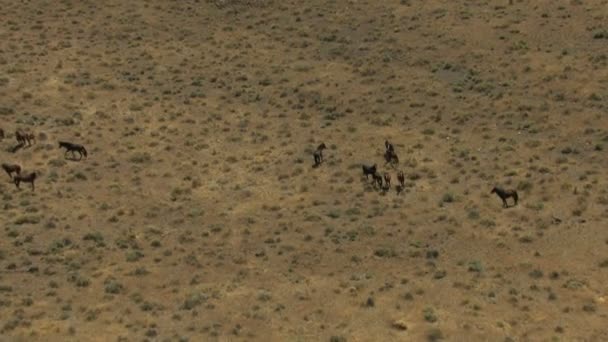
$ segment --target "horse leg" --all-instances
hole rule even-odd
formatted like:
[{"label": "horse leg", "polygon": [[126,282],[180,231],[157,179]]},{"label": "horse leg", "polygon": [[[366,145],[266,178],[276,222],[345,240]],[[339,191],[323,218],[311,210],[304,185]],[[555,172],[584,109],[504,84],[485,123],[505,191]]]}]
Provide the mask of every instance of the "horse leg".
[{"label": "horse leg", "polygon": [[506,198],[502,198],[503,203],[503,207],[505,208],[509,207],[508,206]]}]

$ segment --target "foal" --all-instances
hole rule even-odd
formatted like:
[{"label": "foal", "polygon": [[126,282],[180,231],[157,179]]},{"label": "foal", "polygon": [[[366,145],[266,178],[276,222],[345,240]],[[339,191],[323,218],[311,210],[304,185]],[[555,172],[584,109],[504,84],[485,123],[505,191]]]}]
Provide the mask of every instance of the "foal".
[{"label": "foal", "polygon": [[495,193],[500,197],[503,202],[503,207],[506,208],[508,207],[507,199],[509,198],[513,198],[514,202],[514,206],[517,205],[518,201],[518,195],[516,191],[511,189],[505,190],[499,187],[494,187],[491,192],[491,193]]},{"label": "foal", "polygon": [[399,182],[401,187],[403,188],[405,184],[405,176],[403,172],[404,171],[399,171],[397,175],[397,178]]},{"label": "foal", "polygon": [[321,143],[314,152],[313,155],[315,163],[314,166],[319,166],[323,161],[323,156],[322,152],[325,148],[326,150],[326,145],[323,143]]},{"label": "foal", "polygon": [[13,176],[13,180],[17,188],[20,189],[19,184],[21,183],[19,182],[31,183],[32,189],[33,192],[35,188],[35,187],[34,183],[37,176],[35,171],[30,173],[24,176],[20,174]]},{"label": "foal", "polygon": [[19,165],[15,164],[7,164],[3,163],[1,166],[4,171],[7,172],[7,173],[11,179],[13,178],[12,173],[20,174],[21,172],[21,168]]},{"label": "foal", "polygon": [[387,189],[390,188],[391,179],[391,175],[387,172],[385,172],[384,175],[384,181]]},{"label": "foal", "polygon": [[87,152],[84,146],[81,145],[68,142],[59,141],[59,147],[62,148],[66,148],[66,151],[64,155],[71,151],[73,157],[75,157],[75,152],[78,152],[80,156],[79,160],[82,159],[83,154],[86,159],[87,157]]}]

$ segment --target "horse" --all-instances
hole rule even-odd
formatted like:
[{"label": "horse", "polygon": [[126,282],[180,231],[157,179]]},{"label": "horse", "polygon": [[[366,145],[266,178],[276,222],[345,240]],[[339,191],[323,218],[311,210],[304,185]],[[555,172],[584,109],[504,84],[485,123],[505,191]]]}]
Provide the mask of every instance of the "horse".
[{"label": "horse", "polygon": [[508,207],[507,199],[509,198],[513,198],[514,202],[514,206],[517,205],[518,201],[518,195],[517,191],[509,189],[505,190],[499,187],[494,187],[491,192],[491,193],[495,193],[500,197],[503,202],[503,207],[506,208]]},{"label": "horse", "polygon": [[15,164],[7,164],[3,163],[1,166],[4,171],[7,172],[7,173],[12,180],[13,178],[12,173],[20,174],[21,172],[21,168],[19,165]]},{"label": "horse", "polygon": [[385,172],[384,175],[384,182],[386,186],[387,189],[390,188],[391,179],[391,175],[387,172]]},{"label": "horse", "polygon": [[4,139],[5,135],[4,131],[1,127],[0,129],[0,140]]},{"label": "horse", "polygon": [[375,184],[377,184],[379,188],[382,188],[383,183],[383,179],[381,175],[377,172],[376,171],[373,175],[373,179]]},{"label": "horse", "polygon": [[326,150],[326,145],[323,143],[321,143],[314,152],[313,155],[315,163],[314,165],[315,167],[320,165],[323,161],[323,156],[322,152],[325,148]]},{"label": "horse", "polygon": [[32,139],[35,143],[35,136],[34,134],[30,132],[26,132],[19,129],[18,128],[15,132],[15,137],[20,146],[25,146],[27,143],[27,147],[32,145]]},{"label": "horse", "polygon": [[19,174],[14,176],[13,180],[17,188],[20,189],[19,184],[21,183],[19,182],[31,183],[32,187],[32,191],[34,191],[35,187],[34,183],[36,179],[37,175],[36,172],[31,172],[30,174],[24,175]]},{"label": "horse", "polygon": [[18,144],[22,145],[22,146],[26,144],[25,134],[26,133],[20,130],[18,128],[15,132],[15,137],[18,143]]},{"label": "horse", "polygon": [[397,164],[399,163],[399,159],[394,150],[388,150],[387,148],[387,150],[384,155],[384,157],[387,165],[389,163],[393,164]]},{"label": "horse", "polygon": [[34,141],[35,144],[36,142],[35,134],[30,132],[25,134],[25,138],[30,146],[32,145],[31,141]]},{"label": "horse", "polygon": [[385,140],[385,144],[386,150],[387,152],[394,153],[394,146],[387,140]]},{"label": "horse", "polygon": [[376,173],[377,169],[377,164],[371,165],[373,166],[362,165],[363,174],[364,174],[366,178],[367,180],[369,175],[373,175]]},{"label": "horse", "polygon": [[88,157],[87,152],[84,146],[81,145],[68,142],[59,141],[59,148],[66,148],[66,153],[65,151],[64,157],[69,152],[71,152],[73,157],[75,158],[75,152],[78,152],[80,156],[79,160],[82,159],[83,154],[86,159]]},{"label": "horse", "polygon": [[400,170],[397,175],[397,178],[399,182],[401,187],[403,188],[405,185],[405,176],[403,172],[403,171]]}]

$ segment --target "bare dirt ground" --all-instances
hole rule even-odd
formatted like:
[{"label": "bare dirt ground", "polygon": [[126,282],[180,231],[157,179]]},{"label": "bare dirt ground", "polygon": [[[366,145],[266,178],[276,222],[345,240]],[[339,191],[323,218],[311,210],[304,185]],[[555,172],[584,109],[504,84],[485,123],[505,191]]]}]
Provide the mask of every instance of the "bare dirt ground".
[{"label": "bare dirt ground", "polygon": [[[39,171],[35,193],[25,183],[20,191],[2,173],[0,221],[0,334],[2,341],[426,341],[608,341],[608,157],[608,2],[604,0],[454,1],[443,0],[329,1],[81,1],[59,1],[4,1],[0,19],[0,124],[7,136],[0,143],[0,162],[19,163],[25,171]],[[361,163],[376,164],[396,181],[397,169],[406,174],[405,192],[380,191],[362,176]],[[520,205],[505,210],[490,190],[496,184],[519,190]],[[90,157],[79,162],[65,159],[59,139],[86,145]],[[16,128],[36,132],[37,144],[11,153]],[[392,141],[401,161],[396,169],[383,165],[384,139]],[[326,142],[325,163],[312,169],[312,150],[321,142]]]}]

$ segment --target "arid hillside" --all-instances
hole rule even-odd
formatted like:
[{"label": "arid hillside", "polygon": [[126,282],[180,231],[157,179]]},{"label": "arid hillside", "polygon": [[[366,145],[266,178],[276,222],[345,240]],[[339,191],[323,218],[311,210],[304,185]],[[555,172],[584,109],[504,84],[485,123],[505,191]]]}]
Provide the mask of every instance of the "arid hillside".
[{"label": "arid hillside", "polygon": [[[0,149],[0,163],[21,165],[21,175],[37,172],[34,192],[26,181],[18,189],[6,173],[0,173],[0,341],[607,341],[608,337],[608,0],[382,0],[218,0],[52,1],[4,1],[0,15]],[[362,174],[362,165],[373,165],[391,176],[391,187],[378,186]],[[518,191],[518,204],[504,208],[501,199],[490,192],[494,186]],[[88,157],[80,159],[59,146],[59,140],[86,146]],[[385,140],[393,144],[399,164],[384,163]],[[15,131],[33,133],[32,146],[18,144]],[[323,142],[323,163],[313,168],[313,152]],[[404,172],[404,186],[398,183],[398,171]]]}]

